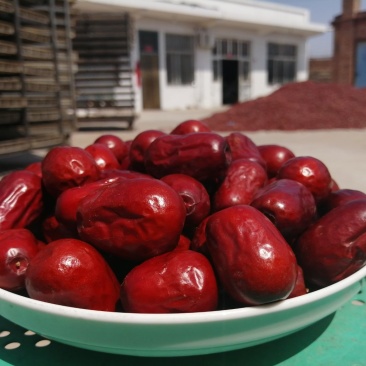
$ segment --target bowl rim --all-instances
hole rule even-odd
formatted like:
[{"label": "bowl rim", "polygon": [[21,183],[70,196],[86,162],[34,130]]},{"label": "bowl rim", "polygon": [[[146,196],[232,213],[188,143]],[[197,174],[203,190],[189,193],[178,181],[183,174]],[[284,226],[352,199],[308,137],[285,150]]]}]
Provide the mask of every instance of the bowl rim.
[{"label": "bowl rim", "polygon": [[[156,314],[146,313],[111,312],[76,308],[67,306],[49,303],[33,299],[2,289],[0,289],[0,300],[8,304],[11,304],[34,312],[70,318],[74,318],[96,322],[104,322],[120,324],[153,325],[175,325],[191,323],[208,323],[256,317],[286,311],[313,303],[335,294],[359,282],[365,280],[366,276],[366,264],[356,272],[344,279],[338,282],[323,288],[298,297],[288,299],[261,305],[231,309],[210,311],[206,312],[182,313]],[[6,317],[1,310],[0,304],[0,315]]]}]

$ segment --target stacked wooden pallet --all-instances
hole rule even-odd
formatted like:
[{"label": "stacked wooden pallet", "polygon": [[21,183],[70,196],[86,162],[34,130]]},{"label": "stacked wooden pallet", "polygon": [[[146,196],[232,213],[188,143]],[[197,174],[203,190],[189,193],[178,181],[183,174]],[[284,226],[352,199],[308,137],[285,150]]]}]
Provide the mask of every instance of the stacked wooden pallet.
[{"label": "stacked wooden pallet", "polygon": [[44,4],[35,6],[36,10],[49,11],[53,21],[51,25],[51,34],[53,49],[55,56],[53,65],[44,64],[43,67],[46,68],[55,67],[56,71],[57,83],[59,87],[59,92],[58,99],[60,104],[61,116],[65,126],[70,130],[74,129],[76,125],[75,98],[74,75],[76,71],[76,62],[77,56],[72,50],[72,40],[74,37],[74,19],[72,11],[72,0],[50,0],[46,1],[44,0]]},{"label": "stacked wooden pallet", "polygon": [[127,123],[127,128],[131,128],[135,117],[135,105],[133,83],[133,72],[131,66],[131,57],[132,29],[131,18],[126,14],[76,14],[75,37],[73,44],[74,51],[78,53],[78,69],[75,75],[76,103],[79,126],[90,125],[94,120],[99,124],[105,124],[112,121]]},{"label": "stacked wooden pallet", "polygon": [[0,154],[11,153],[43,147],[48,147],[66,142],[69,134],[75,125],[75,116],[73,74],[75,72],[71,41],[72,36],[68,0],[0,0],[0,150]]},{"label": "stacked wooden pallet", "polygon": [[27,104],[26,99],[22,92],[21,75],[23,70],[22,65],[17,59],[17,52],[18,48],[15,33],[15,17],[16,9],[13,2],[1,0],[0,3],[0,73],[1,77],[0,82],[0,126],[5,125],[6,129],[1,134],[0,139],[12,137],[16,134],[19,123],[23,116],[23,111]]}]

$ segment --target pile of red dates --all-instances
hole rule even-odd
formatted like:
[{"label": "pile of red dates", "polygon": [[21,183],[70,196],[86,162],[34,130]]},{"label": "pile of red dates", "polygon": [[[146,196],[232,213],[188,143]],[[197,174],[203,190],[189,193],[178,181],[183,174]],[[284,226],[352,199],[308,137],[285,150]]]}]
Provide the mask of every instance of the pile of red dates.
[{"label": "pile of red dates", "polygon": [[237,132],[223,136],[214,132],[197,119],[181,122],[169,133],[153,130],[142,131],[132,141],[125,141],[113,134],[104,134],[87,147],[60,146],[52,148],[41,161],[5,175],[0,182],[0,287],[41,301],[85,309],[142,313],[169,313],[200,312],[259,305],[301,296],[338,282],[357,271],[366,264],[366,194],[360,191],[338,187],[324,163],[313,156],[297,156],[286,147],[277,145],[257,145],[245,134]]}]

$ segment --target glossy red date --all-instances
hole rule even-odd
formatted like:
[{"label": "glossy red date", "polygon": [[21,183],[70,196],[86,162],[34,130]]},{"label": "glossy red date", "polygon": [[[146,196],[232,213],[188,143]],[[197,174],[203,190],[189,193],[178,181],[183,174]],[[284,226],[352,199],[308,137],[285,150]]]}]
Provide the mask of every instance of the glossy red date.
[{"label": "glossy red date", "polygon": [[39,217],[42,212],[44,206],[43,202],[42,185],[42,180],[38,175],[30,171],[24,170],[11,172],[0,180],[0,230],[3,230],[15,228],[22,228],[26,227]]},{"label": "glossy red date", "polygon": [[186,211],[182,198],[169,186],[158,179],[142,179],[120,180],[105,187],[100,188],[87,196],[80,202],[77,213],[77,224],[80,237],[87,242],[91,243],[101,250],[105,252],[114,254],[124,259],[134,261],[141,261],[174,249],[178,243],[184,224],[186,215]]},{"label": "glossy red date", "polygon": [[259,305],[287,298],[295,286],[297,275],[297,264],[295,256],[291,248],[273,224],[259,210],[247,205],[229,207],[211,215],[207,222],[206,231],[206,244],[214,267],[219,279],[227,293],[235,300],[246,305]]},{"label": "glossy red date", "polygon": [[166,175],[171,174],[179,173],[188,175],[200,181],[206,181],[212,179],[216,180],[219,176],[225,172],[228,165],[231,161],[231,156],[228,145],[223,137],[214,133],[203,133],[194,133],[183,135],[168,135],[157,138],[150,145],[146,152],[145,159],[145,164],[147,172],[155,177],[160,178]]},{"label": "glossy red date", "polygon": [[307,230],[300,237],[294,248],[298,261],[304,272],[305,279],[313,286],[320,287],[324,287],[344,279],[358,270],[366,264],[366,199],[352,201],[333,209],[319,219]]},{"label": "glossy red date", "polygon": [[232,162],[228,168],[225,177],[223,181],[214,195],[213,200],[213,209],[216,211],[236,205],[246,204],[250,204],[258,191],[267,183],[267,176],[266,171],[260,164],[255,161],[252,161],[248,159],[239,159]]},{"label": "glossy red date", "polygon": [[215,275],[210,263],[202,254],[189,250],[169,252],[147,260],[130,271],[125,278],[121,286],[121,300],[123,308],[126,312],[147,313],[181,313],[211,311],[216,310],[218,301],[218,290]]}]

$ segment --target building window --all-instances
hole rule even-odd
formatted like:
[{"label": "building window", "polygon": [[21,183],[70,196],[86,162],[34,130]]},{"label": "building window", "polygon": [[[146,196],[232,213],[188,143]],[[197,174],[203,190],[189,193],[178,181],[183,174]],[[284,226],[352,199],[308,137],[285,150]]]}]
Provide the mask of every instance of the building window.
[{"label": "building window", "polygon": [[241,80],[245,82],[249,82],[250,80],[250,64],[248,60],[241,60],[239,66],[239,71]]},{"label": "building window", "polygon": [[194,79],[194,40],[193,36],[170,34],[166,34],[166,63],[168,84],[173,85],[187,85],[193,83]]},{"label": "building window", "polygon": [[250,42],[244,41],[240,41],[233,39],[221,39],[217,38],[212,52],[213,58],[212,64],[213,78],[214,81],[217,81],[221,79],[222,72],[221,68],[222,60],[227,60],[231,59],[238,60],[239,66],[239,78],[244,82],[250,82]]},{"label": "building window", "polygon": [[282,44],[272,43],[268,44],[267,54],[268,66],[267,65],[268,79],[268,84],[283,84],[289,82],[294,81],[296,77],[296,67],[297,51],[297,47],[293,45]]},{"label": "building window", "polygon": [[250,82],[250,42],[245,41],[241,41],[233,39],[216,39],[214,48],[212,52],[213,56],[212,69],[213,67],[213,80],[217,81],[221,79],[222,72],[221,68],[223,59],[231,59],[238,61],[239,76],[242,82]]}]

